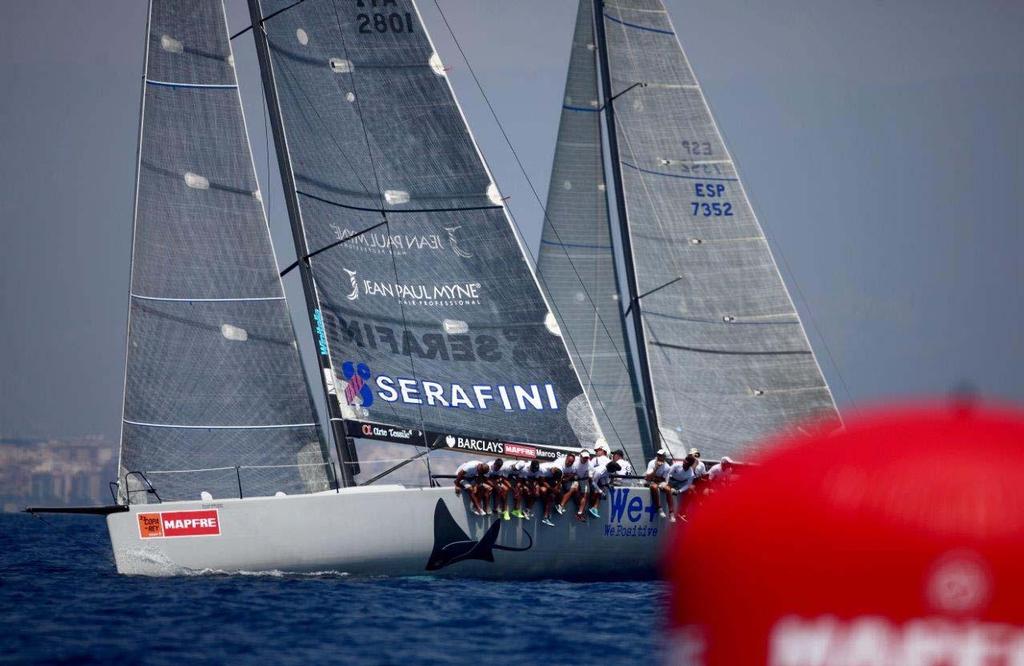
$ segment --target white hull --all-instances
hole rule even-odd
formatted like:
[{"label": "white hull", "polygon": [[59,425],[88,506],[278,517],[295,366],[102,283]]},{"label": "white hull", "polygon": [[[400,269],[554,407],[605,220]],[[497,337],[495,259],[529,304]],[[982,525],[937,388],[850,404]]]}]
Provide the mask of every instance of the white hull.
[{"label": "white hull", "polygon": [[[412,488],[381,486],[307,495],[132,505],[130,511],[108,515],[107,520],[118,573],[165,576],[204,572],[341,572],[361,576],[394,575],[434,575],[507,579],[542,578],[597,579],[653,578],[667,522],[652,514],[646,489],[613,489],[611,500],[601,503],[601,518],[579,524],[568,510],[564,516],[553,515],[554,527],[540,525],[539,519],[503,521],[471,514],[464,497],[456,497],[452,488]],[[141,537],[139,514],[203,510],[210,516],[215,508],[219,535]]]}]

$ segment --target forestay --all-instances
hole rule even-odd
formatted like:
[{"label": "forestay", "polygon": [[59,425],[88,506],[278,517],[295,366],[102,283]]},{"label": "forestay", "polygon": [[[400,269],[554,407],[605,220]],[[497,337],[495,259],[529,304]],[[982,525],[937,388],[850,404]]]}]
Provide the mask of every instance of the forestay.
[{"label": "forestay", "polygon": [[678,41],[676,32],[661,0],[612,0],[602,3],[610,74],[610,90],[614,105],[622,181],[648,357],[661,438],[677,455],[690,446],[700,447],[706,458],[733,454],[788,423],[814,415],[836,416],[834,404],[783,281],[699,86]]},{"label": "forestay", "polygon": [[309,258],[322,325],[321,353],[329,354],[334,370],[330,379],[346,417],[428,431],[563,445],[593,442],[597,435],[594,417],[547,306],[504,211],[502,199],[482,161],[452,93],[443,64],[431,45],[414,3],[409,0],[354,0],[349,2],[275,0],[258,3],[271,54],[272,80],[280,108],[305,241],[310,253],[329,248]]},{"label": "forestay", "polygon": [[625,305],[620,299],[608,209],[602,145],[602,121],[597,69],[592,0],[580,0],[570,57],[538,261],[538,271],[552,303],[577,368],[603,432],[613,448],[623,448],[635,465],[646,460],[651,448],[639,390],[629,359],[629,347],[621,312]]},{"label": "forestay", "polygon": [[204,490],[219,498],[255,495],[317,491],[328,488],[329,468],[281,285],[247,139],[221,1],[153,0],[150,5],[135,214],[127,360],[119,475],[120,500],[146,502],[137,476],[128,473],[143,471],[163,500],[197,499]]}]

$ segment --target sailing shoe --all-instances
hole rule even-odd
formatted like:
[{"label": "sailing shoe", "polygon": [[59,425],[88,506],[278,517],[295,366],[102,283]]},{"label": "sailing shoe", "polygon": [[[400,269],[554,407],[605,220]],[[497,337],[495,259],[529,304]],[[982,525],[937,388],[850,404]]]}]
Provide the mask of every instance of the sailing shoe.
[{"label": "sailing shoe", "polygon": [[541,524],[552,527],[556,526],[555,525],[549,518],[545,518],[541,520]]},{"label": "sailing shoe", "polygon": [[564,507],[560,505],[556,505],[555,508],[559,515],[563,515],[565,513],[565,509]]},{"label": "sailing shoe", "polygon": [[664,509],[660,509],[659,512],[659,517],[664,518],[666,518],[667,517],[665,512]]},{"label": "sailing shoe", "polygon": [[518,509],[513,509],[515,510],[510,511],[511,516],[513,516],[520,519],[524,519],[526,517],[525,516],[522,511]]},{"label": "sailing shoe", "polygon": [[576,517],[577,522],[586,522],[586,520],[583,513],[577,513],[575,517]]},{"label": "sailing shoe", "polygon": [[671,523],[675,523],[677,521],[676,514],[674,513],[670,515],[670,521]]},{"label": "sailing shoe", "polygon": [[507,521],[511,519],[509,510],[505,510],[502,514],[502,516],[503,520]]},{"label": "sailing shoe", "polygon": [[595,518],[599,519],[601,517],[600,514],[596,508],[593,507],[588,510],[591,515]]}]

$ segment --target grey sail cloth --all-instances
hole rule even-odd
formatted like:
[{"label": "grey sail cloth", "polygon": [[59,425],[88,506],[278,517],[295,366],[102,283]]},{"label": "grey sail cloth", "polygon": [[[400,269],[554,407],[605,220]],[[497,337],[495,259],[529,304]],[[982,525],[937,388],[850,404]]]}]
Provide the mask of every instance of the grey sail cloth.
[{"label": "grey sail cloth", "polygon": [[609,218],[602,144],[602,118],[599,97],[592,0],[580,0],[573,39],[538,260],[538,272],[551,300],[570,351],[603,432],[613,450],[620,447],[634,463],[645,461],[651,450],[649,434],[638,425],[644,422],[640,393],[629,362],[629,347],[621,312],[625,305],[620,298]]},{"label": "grey sail cloth", "polygon": [[281,285],[246,134],[221,0],[153,0],[150,10],[134,231],[126,379],[119,472],[120,499],[138,503],[149,499],[138,476],[125,474],[143,472],[163,500],[197,499],[204,490],[216,498],[244,496],[320,491],[329,488],[329,464]]},{"label": "grey sail cloth", "polygon": [[556,326],[504,211],[501,198],[478,153],[413,1],[401,0],[374,3],[309,0],[290,7],[291,0],[259,2],[271,53],[271,62],[301,214],[301,223],[310,253],[351,237],[310,259],[325,336],[335,375],[336,396],[346,417],[423,430],[545,444],[576,445],[597,438],[597,425]]},{"label": "grey sail cloth", "polygon": [[838,418],[834,403],[762,231],[661,0],[616,0],[603,3],[611,92],[614,96],[641,82],[614,101],[620,164],[639,295],[654,290],[681,276],[681,280],[641,299],[646,346],[662,440],[677,456],[690,447],[699,447],[705,457],[741,454],[765,436],[794,421],[812,417]]}]

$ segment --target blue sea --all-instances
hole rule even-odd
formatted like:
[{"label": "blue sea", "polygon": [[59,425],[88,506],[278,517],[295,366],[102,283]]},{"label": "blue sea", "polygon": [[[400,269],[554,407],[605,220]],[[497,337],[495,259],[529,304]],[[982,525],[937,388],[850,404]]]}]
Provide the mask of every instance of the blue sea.
[{"label": "blue sea", "polygon": [[0,513],[0,662],[167,664],[244,662],[251,663],[325,663],[388,664],[500,662],[504,664],[633,663],[652,659],[660,663],[666,593],[662,583],[574,583],[561,581],[501,582],[432,579],[428,577],[357,579],[341,574],[309,576],[285,575],[212,575],[170,578],[126,577],[115,572],[104,520],[93,516],[48,516],[44,519]]}]

